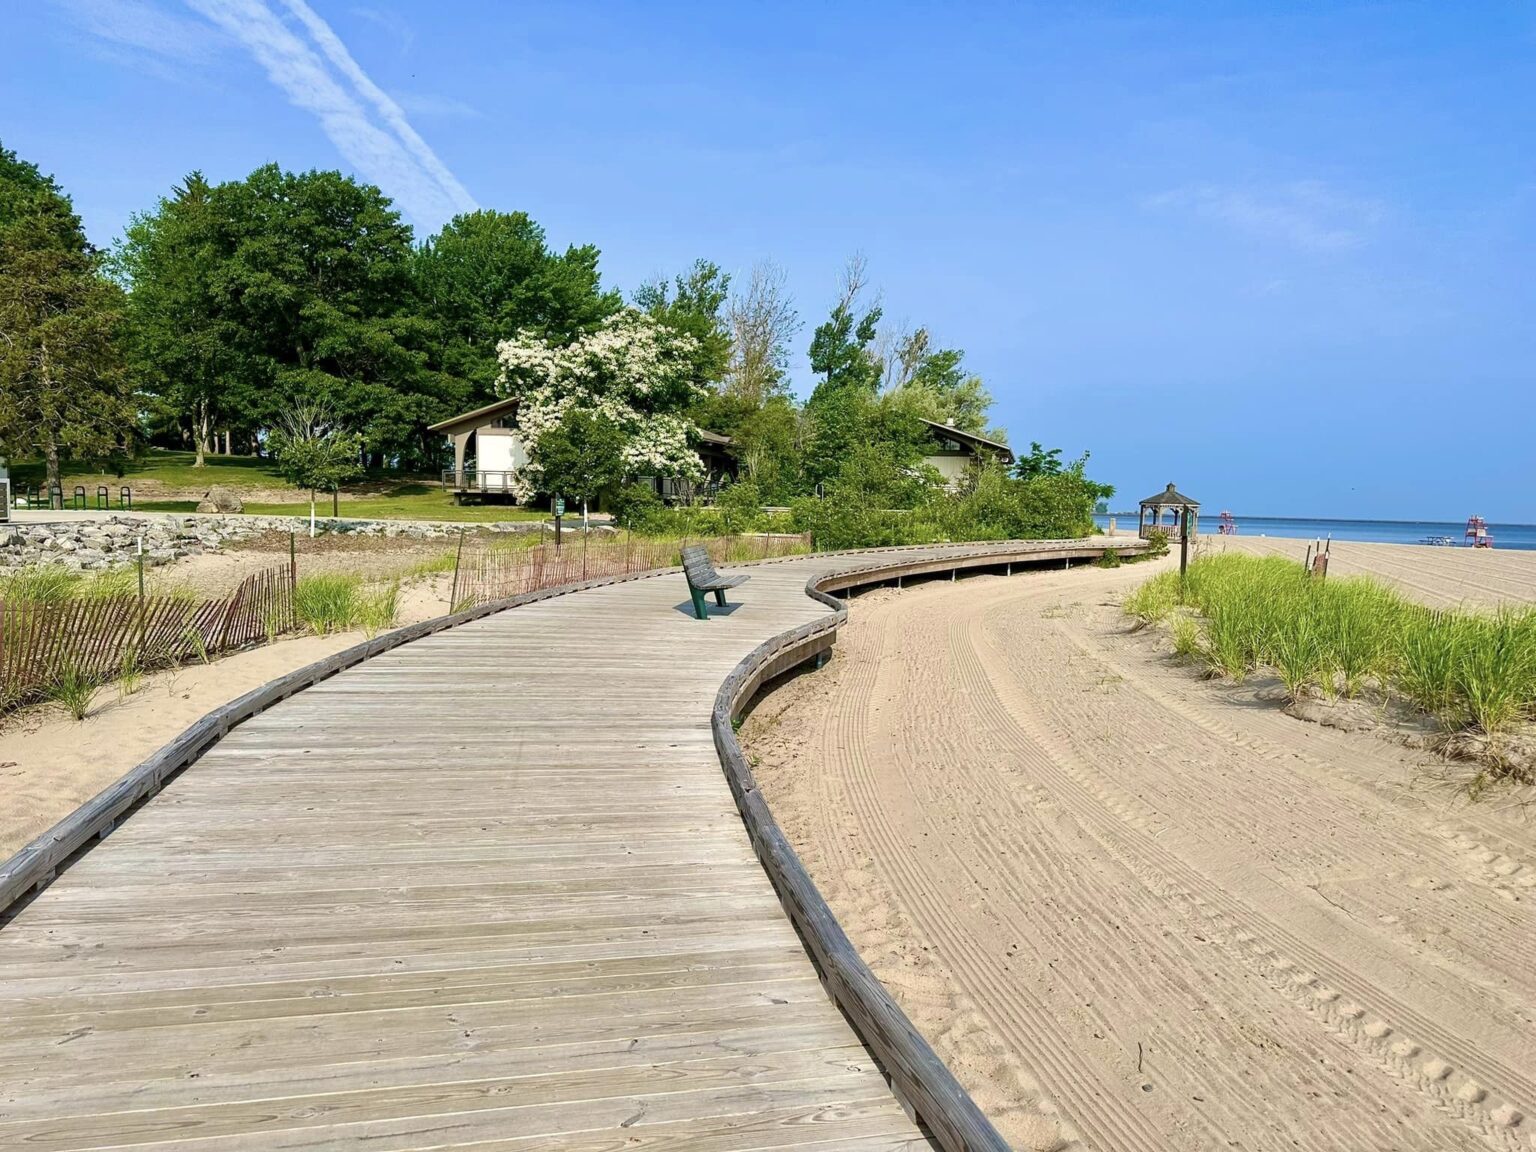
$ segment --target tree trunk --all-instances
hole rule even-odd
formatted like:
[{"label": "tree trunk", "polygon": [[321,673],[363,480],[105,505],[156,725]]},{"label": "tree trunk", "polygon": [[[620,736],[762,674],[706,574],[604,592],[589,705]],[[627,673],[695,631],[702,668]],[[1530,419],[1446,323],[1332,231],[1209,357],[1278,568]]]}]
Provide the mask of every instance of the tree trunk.
[{"label": "tree trunk", "polygon": [[51,430],[47,435],[45,454],[46,464],[46,478],[51,508],[52,492],[56,489],[62,490],[60,472],[60,459],[57,441]]},{"label": "tree trunk", "polygon": [[207,399],[200,399],[197,405],[197,421],[195,429],[195,456],[194,467],[202,468],[206,466],[206,456],[209,450],[210,428],[210,422]]},{"label": "tree trunk", "polygon": [[[52,507],[52,492],[56,487],[62,492],[61,484],[59,454],[56,429],[51,427],[46,429],[45,458],[49,506]],[[43,341],[40,346],[40,365],[44,396],[52,393],[51,369],[47,344]]]}]

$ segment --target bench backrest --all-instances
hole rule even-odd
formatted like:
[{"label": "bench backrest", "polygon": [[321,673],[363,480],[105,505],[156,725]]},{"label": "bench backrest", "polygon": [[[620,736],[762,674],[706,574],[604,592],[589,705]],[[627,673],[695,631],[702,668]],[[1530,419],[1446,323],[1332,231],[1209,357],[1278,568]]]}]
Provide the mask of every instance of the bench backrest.
[{"label": "bench backrest", "polygon": [[708,581],[718,578],[707,551],[703,546],[687,546],[682,549],[683,565],[688,578],[693,582]]}]

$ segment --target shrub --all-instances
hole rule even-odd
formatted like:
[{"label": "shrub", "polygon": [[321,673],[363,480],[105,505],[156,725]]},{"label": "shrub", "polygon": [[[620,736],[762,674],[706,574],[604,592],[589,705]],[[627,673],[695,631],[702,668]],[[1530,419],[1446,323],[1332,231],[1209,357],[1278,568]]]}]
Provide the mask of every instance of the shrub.
[{"label": "shrub", "polygon": [[650,515],[664,509],[663,501],[649,484],[630,484],[620,489],[610,498],[610,510],[617,524],[638,531],[642,530],[641,526]]},{"label": "shrub", "polygon": [[763,518],[761,510],[761,496],[757,485],[750,478],[726,485],[721,491],[716,503],[722,522],[723,530],[727,535],[760,530],[760,523]]},{"label": "shrub", "polygon": [[1167,530],[1161,527],[1153,527],[1147,535],[1148,547],[1145,554],[1149,557],[1157,557],[1166,556],[1169,551],[1169,536]]},{"label": "shrub", "polygon": [[1108,569],[1119,568],[1123,564],[1117,548],[1107,548],[1095,563],[1097,567]]}]

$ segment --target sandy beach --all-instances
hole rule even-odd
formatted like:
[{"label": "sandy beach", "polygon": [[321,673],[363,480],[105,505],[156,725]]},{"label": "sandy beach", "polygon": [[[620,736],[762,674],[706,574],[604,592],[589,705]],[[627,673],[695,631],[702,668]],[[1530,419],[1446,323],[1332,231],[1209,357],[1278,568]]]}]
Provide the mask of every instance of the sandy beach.
[{"label": "sandy beach", "polygon": [[[1015,1147],[1034,1149],[1529,1149],[1536,1098],[1536,812],[1528,795],[1504,789],[1469,803],[1446,762],[1378,736],[1312,725],[1172,660],[1163,637],[1129,633],[1117,601],[1155,565],[922,585],[855,598],[834,659],[824,670],[790,679],[763,699],[743,728],[743,741],[771,806],[862,954]],[[1333,572],[1371,571],[1436,604],[1530,597],[1536,585],[1536,554],[1337,544]],[[1306,543],[1238,538],[1215,545],[1300,553]]]}]

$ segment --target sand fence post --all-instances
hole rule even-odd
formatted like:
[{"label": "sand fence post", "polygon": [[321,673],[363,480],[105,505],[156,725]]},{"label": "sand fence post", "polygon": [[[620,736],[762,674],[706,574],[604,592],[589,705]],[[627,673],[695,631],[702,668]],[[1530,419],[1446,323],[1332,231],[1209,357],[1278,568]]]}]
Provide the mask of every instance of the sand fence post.
[{"label": "sand fence post", "polygon": [[460,577],[460,570],[465,533],[465,529],[461,528],[458,539],[455,557],[455,565],[448,608],[450,614],[456,610]]}]

